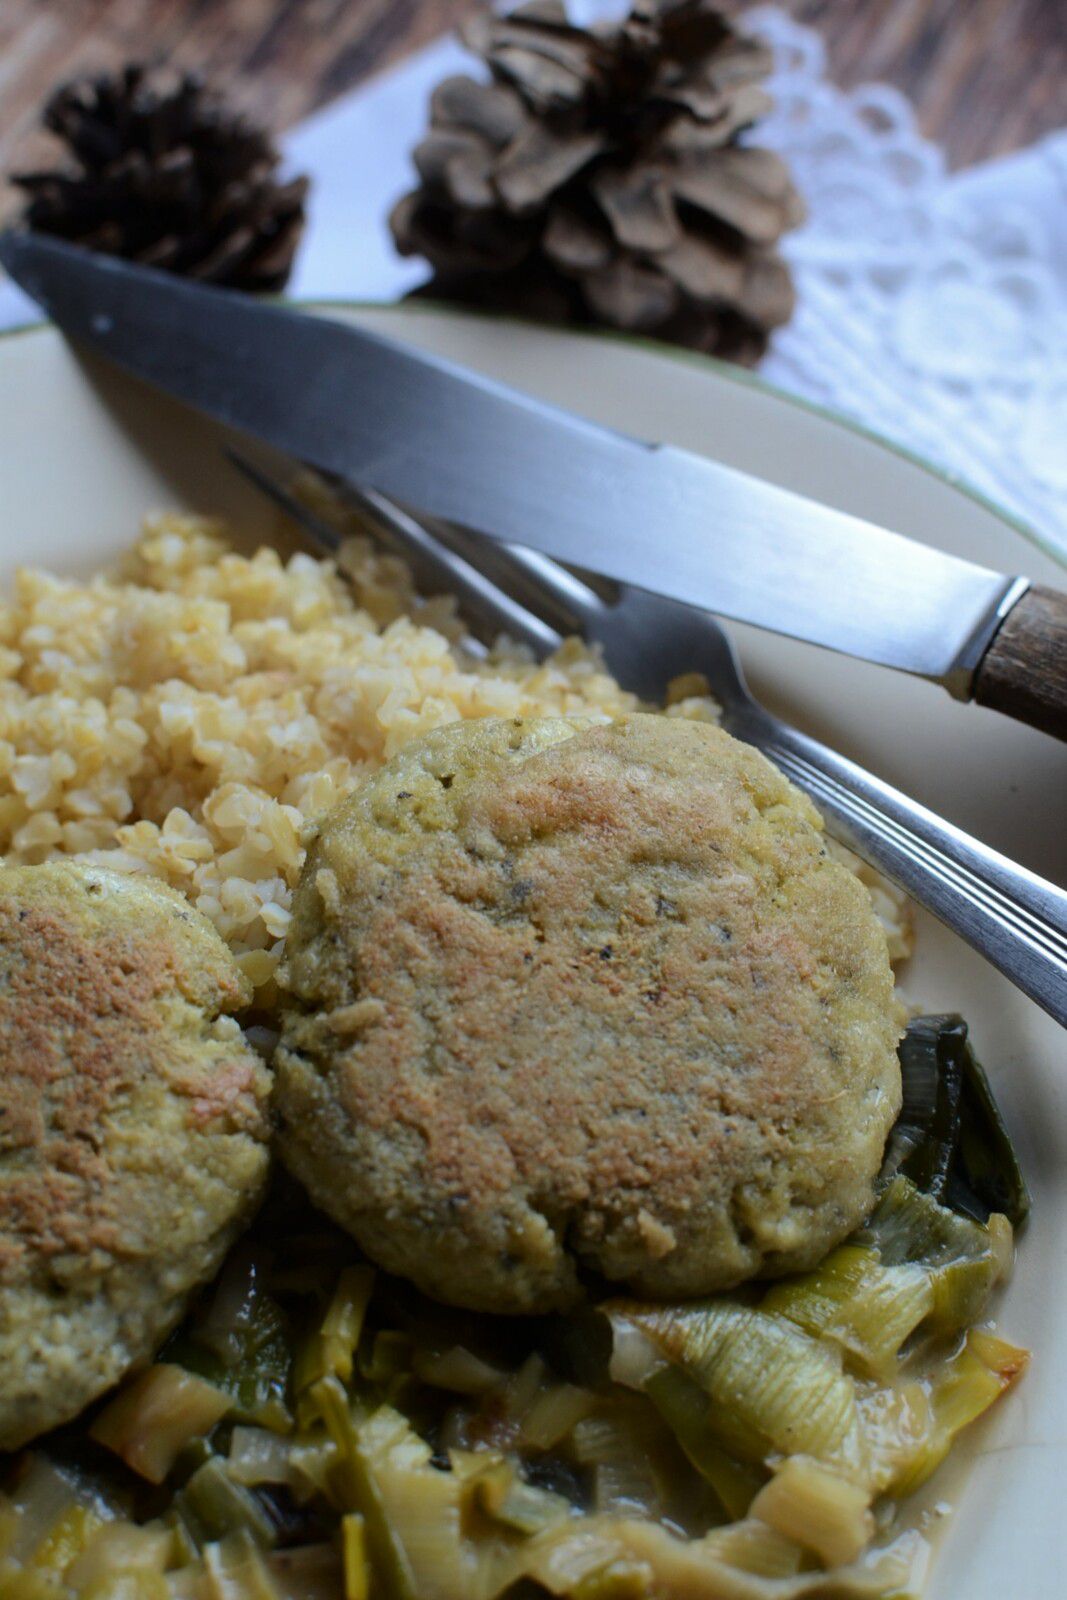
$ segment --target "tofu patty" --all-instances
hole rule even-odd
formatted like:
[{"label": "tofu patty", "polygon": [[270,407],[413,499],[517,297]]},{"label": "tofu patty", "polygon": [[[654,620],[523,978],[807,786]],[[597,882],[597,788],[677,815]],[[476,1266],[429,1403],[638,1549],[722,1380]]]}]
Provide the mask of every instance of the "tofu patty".
[{"label": "tofu patty", "polygon": [[538,1313],[575,1304],[586,1270],[650,1296],[692,1296],[814,1264],[865,1216],[901,1091],[896,1049],[901,1026],[884,934],[856,877],[827,853],[815,807],[758,753],[709,724],[639,714],[605,725],[556,720],[459,722],[411,743],[324,822],[298,888],[282,977],[292,996],[274,1066],[282,1155],[313,1197],[376,1261],[444,1301],[493,1312]]},{"label": "tofu patty", "polygon": [[14,1449],[35,1435],[70,1419],[156,1349],[252,1214],[267,1180],[269,1076],[229,1012],[247,1003],[251,990],[219,935],[179,894],[161,885],[96,867],[57,863],[0,869],[0,1450]]}]

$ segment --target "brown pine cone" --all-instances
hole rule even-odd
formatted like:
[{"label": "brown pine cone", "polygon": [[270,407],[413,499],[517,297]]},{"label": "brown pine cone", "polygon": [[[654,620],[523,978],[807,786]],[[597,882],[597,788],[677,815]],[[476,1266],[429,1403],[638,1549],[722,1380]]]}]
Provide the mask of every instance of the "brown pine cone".
[{"label": "brown pine cone", "polygon": [[69,149],[69,162],[56,170],[17,173],[12,179],[29,197],[21,220],[26,226],[97,250],[215,284],[256,291],[279,291],[287,281],[303,225],[307,178],[280,181],[275,174],[281,158],[269,137],[236,114],[197,78],[131,64],[115,75],[76,80],[56,90],[44,109],[43,122]]},{"label": "brown pine cone", "polygon": [[771,104],[761,84],[772,62],[765,46],[737,31],[711,0],[638,0],[624,21],[587,30],[571,25],[559,0],[536,0],[503,17],[480,14],[463,29],[464,42],[488,64],[491,82],[450,77],[432,95],[430,130],[413,154],[421,185],[395,206],[390,225],[401,253],[426,256],[435,274],[420,292],[555,321],[602,323],[678,342],[747,363],[762,354],[770,330],[789,318],[794,301],[790,275],[775,245],[782,233],[802,220],[803,206],[780,157],[739,140]]}]

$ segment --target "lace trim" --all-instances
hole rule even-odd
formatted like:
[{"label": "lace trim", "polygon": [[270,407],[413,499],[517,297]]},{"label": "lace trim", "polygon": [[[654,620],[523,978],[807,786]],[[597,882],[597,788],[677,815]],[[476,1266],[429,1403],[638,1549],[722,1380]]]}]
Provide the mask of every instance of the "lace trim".
[{"label": "lace trim", "polygon": [[797,279],[798,307],[792,323],[777,335],[761,371],[787,389],[842,410],[963,478],[1022,518],[1067,556],[1067,452],[1063,447],[1067,399],[1067,241],[1054,237],[1067,214],[1067,134],[1055,135],[1018,157],[949,178],[941,152],[919,134],[910,102],[889,86],[869,84],[846,94],[828,82],[822,40],[773,7],[760,7],[745,17],[775,48],[774,110],[758,137],[787,155],[809,207],[809,223],[784,243]]}]

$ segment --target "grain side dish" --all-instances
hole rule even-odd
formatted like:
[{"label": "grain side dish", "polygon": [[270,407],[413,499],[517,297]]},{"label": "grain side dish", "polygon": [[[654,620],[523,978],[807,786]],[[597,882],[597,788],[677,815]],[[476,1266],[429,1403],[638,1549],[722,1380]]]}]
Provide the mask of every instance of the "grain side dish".
[{"label": "grain side dish", "polygon": [[[299,553],[286,564],[266,547],[248,559],[231,551],[217,523],[169,514],[151,520],[119,575],[78,583],[31,570],[19,574],[0,620],[0,853],[11,863],[34,863],[62,854],[94,858],[101,851],[116,870],[150,873],[182,891],[220,931],[260,995],[269,1001],[304,851],[305,830],[414,736],[457,718],[622,713],[638,706],[576,641],[543,666],[505,649],[484,661],[456,654],[461,631],[449,600],[418,603],[404,565],[356,543],[348,551],[351,586],[327,563]],[[693,696],[672,707],[669,714],[714,717],[713,701]]]},{"label": "grain side dish", "polygon": [[[543,666],[504,646],[484,661],[456,651],[463,632],[450,599],[418,600],[404,564],[355,539],[346,549],[347,582],[330,564],[299,553],[286,564],[268,547],[249,558],[232,550],[219,523],[170,514],[153,517],[119,573],[81,583],[30,570],[21,572],[0,615],[0,852],[9,863],[35,863],[62,854],[106,861],[115,870],[149,873],[179,889],[207,916],[230,946],[261,998],[270,1001],[308,828],[413,737],[458,718],[617,715],[637,709],[638,702],[574,639]],[[903,898],[863,868],[896,958],[906,953],[909,941]],[[715,702],[700,694],[683,694],[665,714],[715,720]]]},{"label": "grain side dish", "polygon": [[[665,708],[641,707],[577,640],[540,664],[505,642],[478,652],[448,599],[419,598],[404,565],[354,538],[333,563],[232,550],[219,523],[171,513],[151,518],[119,571],[80,581],[22,571],[0,616],[0,1598],[31,1600],[843,1600],[917,1593],[930,1553],[911,1495],[1024,1369],[1027,1356],[989,1326],[990,1296],[1007,1275],[1027,1193],[988,1083],[957,1016],[902,1016],[889,967],[911,953],[904,899],[824,837],[817,812],[767,762],[717,729],[717,707],[696,677],[672,685]],[[522,1255],[497,1230],[516,1196],[551,1248]]]}]

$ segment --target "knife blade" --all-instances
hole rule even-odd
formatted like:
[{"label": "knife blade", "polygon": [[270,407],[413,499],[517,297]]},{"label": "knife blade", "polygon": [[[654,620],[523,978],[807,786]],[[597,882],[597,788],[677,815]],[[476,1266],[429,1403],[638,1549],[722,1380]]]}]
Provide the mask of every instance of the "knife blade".
[{"label": "knife blade", "polygon": [[68,337],[194,408],[317,467],[345,476],[431,515],[710,611],[938,681],[960,698],[970,698],[977,668],[999,628],[1030,587],[1025,579],[988,570],[687,451],[628,438],[444,361],[347,324],[200,285],[27,232],[9,232],[0,239],[0,262]]}]

